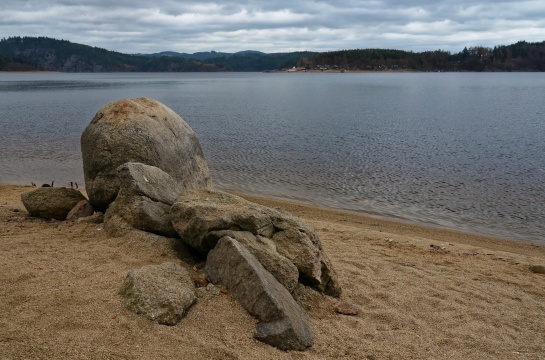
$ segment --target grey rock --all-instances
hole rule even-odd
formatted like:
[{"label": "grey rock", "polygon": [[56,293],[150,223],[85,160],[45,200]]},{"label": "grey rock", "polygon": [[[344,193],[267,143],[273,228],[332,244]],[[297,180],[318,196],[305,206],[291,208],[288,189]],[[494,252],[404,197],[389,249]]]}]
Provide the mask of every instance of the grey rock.
[{"label": "grey rock", "polygon": [[118,179],[120,188],[129,192],[133,195],[139,195],[147,197],[156,202],[160,202],[168,205],[172,205],[182,190],[182,187],[167,173],[157,167],[139,163],[132,163],[128,162],[121,165],[117,168]]},{"label": "grey rock", "polygon": [[142,230],[169,237],[178,237],[172,225],[170,217],[170,209],[180,191],[180,187],[172,177],[158,168],[140,163],[126,163],[118,167],[118,174],[119,191],[115,201],[111,203],[105,215],[105,229],[112,234],[120,235],[131,228]]},{"label": "grey rock", "polygon": [[279,283],[244,246],[228,236],[219,239],[216,247],[208,253],[206,268],[212,282],[221,284],[228,288],[233,295],[248,312],[263,322],[258,325],[255,337],[259,340],[283,350],[303,350],[312,345],[313,340],[308,323],[308,318],[305,312],[295,301],[286,288]]},{"label": "grey rock", "polygon": [[130,271],[125,279],[119,292],[124,297],[124,301],[126,308],[134,312],[160,324],[169,325],[175,325],[181,320],[189,308],[196,300],[191,279],[187,271],[176,263],[164,263],[160,265],[150,265]]},{"label": "grey rock", "polygon": [[155,100],[146,98],[123,99],[108,104],[101,108],[81,135],[81,145],[86,189],[91,203],[97,210],[104,211],[115,199],[119,190],[119,180],[117,168],[126,162],[141,163],[157,167],[171,176],[182,189],[192,189],[211,186],[209,170],[200,145],[195,133],[183,119],[166,106]]},{"label": "grey rock", "polygon": [[86,200],[80,200],[72,210],[67,214],[66,219],[70,221],[75,220],[86,217],[92,216],[94,213],[94,209],[90,203]]},{"label": "grey rock", "polygon": [[263,266],[269,272],[291,293],[297,285],[299,274],[297,267],[288,259],[277,252],[276,246],[272,240],[259,235],[255,236],[249,232],[226,230],[209,233],[209,236],[219,239],[225,236],[228,236],[236,240],[247,248],[258,260]]},{"label": "grey rock", "polygon": [[123,235],[125,230],[131,230],[132,228],[157,234],[169,237],[178,237],[171,224],[169,212],[171,207],[159,202],[155,202],[144,196],[132,196],[122,191],[121,190],[118,196],[105,213],[104,221],[106,230],[114,236]]},{"label": "grey rock", "polygon": [[82,193],[77,190],[61,187],[43,187],[21,194],[21,199],[26,209],[31,216],[44,218],[61,220],[65,220],[69,212],[82,200],[86,200]]},{"label": "grey rock", "polygon": [[221,293],[220,289],[219,289],[211,283],[210,283],[206,286],[206,290],[210,292],[211,294],[216,295],[220,295]]},{"label": "grey rock", "polygon": [[[215,190],[203,189],[182,192],[172,207],[171,212],[172,223],[180,238],[190,246],[204,254],[212,249],[222,235],[228,235],[236,238],[246,244],[252,243],[254,239],[261,240],[267,238],[267,244],[272,244],[276,252],[284,259],[288,259],[298,269],[298,280],[332,296],[340,296],[341,290],[336,273],[327,257],[323,252],[320,240],[310,225],[286,212],[273,209],[253,203],[234,195]],[[263,240],[262,245],[248,246],[251,252],[261,260],[268,269],[272,268],[259,253],[264,252],[267,246]],[[226,230],[251,233],[254,237],[242,236],[238,237],[232,233],[228,234],[220,233]],[[280,276],[278,279],[292,291],[293,287]],[[279,263],[284,261],[275,256],[271,261]]]},{"label": "grey rock", "polygon": [[319,285],[314,288],[319,291],[331,296],[340,297],[342,293],[342,288],[339,280],[338,275],[334,269],[330,259],[326,253],[322,251],[321,262],[322,268],[321,275],[321,281]]},{"label": "grey rock", "polygon": [[205,254],[210,250],[215,247],[217,239],[206,237],[211,231],[224,230],[247,231],[255,235],[270,237],[274,232],[274,227],[272,219],[273,210],[247,201],[239,197],[216,190],[200,189],[181,193],[171,209],[173,225],[180,237],[192,247]]},{"label": "grey rock", "polygon": [[310,285],[319,285],[321,282],[321,256],[322,250],[317,237],[314,233],[306,229],[299,227],[295,227],[275,233],[272,239],[275,243],[280,253],[292,261],[297,267],[301,274]]}]

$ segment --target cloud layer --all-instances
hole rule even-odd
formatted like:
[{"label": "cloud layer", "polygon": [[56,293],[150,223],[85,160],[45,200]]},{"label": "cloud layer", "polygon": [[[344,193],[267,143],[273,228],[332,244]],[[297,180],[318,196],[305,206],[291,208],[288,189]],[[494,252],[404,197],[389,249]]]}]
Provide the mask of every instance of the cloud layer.
[{"label": "cloud layer", "polygon": [[355,0],[321,1],[306,0],[294,1],[187,1],[163,0],[148,1],[108,0],[87,1],[53,0],[46,3],[41,0],[2,0],[0,7],[0,36],[46,36],[96,46],[127,53],[147,53],[169,50],[183,52],[208,51],[212,50],[231,52],[250,49],[271,52],[306,50],[320,51],[361,48],[386,48],[419,51],[440,49],[457,52],[465,46],[510,44],[520,40],[533,41],[545,41],[545,3],[541,0],[524,0],[518,1],[496,0],[473,1],[463,0],[379,0],[361,1]]}]

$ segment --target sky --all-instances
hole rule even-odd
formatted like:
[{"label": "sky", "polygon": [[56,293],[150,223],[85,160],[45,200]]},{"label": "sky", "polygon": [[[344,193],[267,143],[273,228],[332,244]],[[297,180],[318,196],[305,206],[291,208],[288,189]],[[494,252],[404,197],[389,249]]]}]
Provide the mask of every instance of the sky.
[{"label": "sky", "polygon": [[256,50],[265,52],[320,51],[373,48],[411,50],[416,52],[440,49],[457,53],[465,47],[507,45],[520,41],[537,42],[545,41],[545,0],[539,0],[434,0],[373,0],[369,1],[347,0],[328,1],[306,0],[233,1],[117,0],[0,0],[0,38],[12,36],[45,36],[126,53],[150,53],[164,51],[188,52],[209,51],[233,52],[245,50]]}]

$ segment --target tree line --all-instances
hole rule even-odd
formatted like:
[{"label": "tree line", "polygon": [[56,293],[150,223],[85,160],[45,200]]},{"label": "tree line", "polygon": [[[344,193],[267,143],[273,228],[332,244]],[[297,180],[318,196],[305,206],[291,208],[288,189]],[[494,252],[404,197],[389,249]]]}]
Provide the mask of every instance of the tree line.
[{"label": "tree line", "polygon": [[465,48],[457,54],[441,50],[417,52],[389,49],[360,49],[333,51],[320,53],[312,52],[273,53],[269,54],[252,51],[201,59],[193,57],[130,55],[95,47],[44,37],[9,37],[0,40],[0,71],[17,71],[40,70],[71,72],[162,72],[235,71],[267,71],[298,67],[303,69],[332,68],[350,70],[382,71],[389,70],[422,71],[545,71],[545,41],[532,43],[521,41],[511,45],[500,45],[493,48],[478,46]]},{"label": "tree line", "polygon": [[346,50],[321,53],[311,57],[303,57],[297,62],[297,66],[308,68],[314,68],[320,66],[333,66],[349,70],[397,70],[420,71],[487,71],[491,72],[498,71],[545,71],[545,41],[533,43],[521,41],[514,44],[497,46],[493,48],[480,46],[465,48],[458,53],[453,54],[447,51],[439,50],[416,53],[409,51],[382,49],[368,49]]}]

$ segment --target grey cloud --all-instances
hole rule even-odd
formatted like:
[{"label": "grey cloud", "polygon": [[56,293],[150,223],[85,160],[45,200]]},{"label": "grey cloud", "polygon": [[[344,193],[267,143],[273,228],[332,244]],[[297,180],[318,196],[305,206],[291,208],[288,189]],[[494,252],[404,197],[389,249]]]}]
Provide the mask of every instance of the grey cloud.
[{"label": "grey cloud", "polygon": [[439,49],[459,51],[465,46],[507,44],[523,39],[529,41],[542,41],[545,33],[545,6],[542,1],[440,0],[431,2],[422,0],[388,0],[360,1],[356,0],[322,1],[303,0],[297,1],[196,1],[150,0],[86,1],[54,0],[46,2],[35,0],[21,1],[1,0],[0,36],[26,35],[31,36],[45,35],[129,53],[169,50],[189,52],[208,50],[235,51],[249,48],[268,52],[302,50],[322,51],[340,49],[378,47],[420,51]]}]

